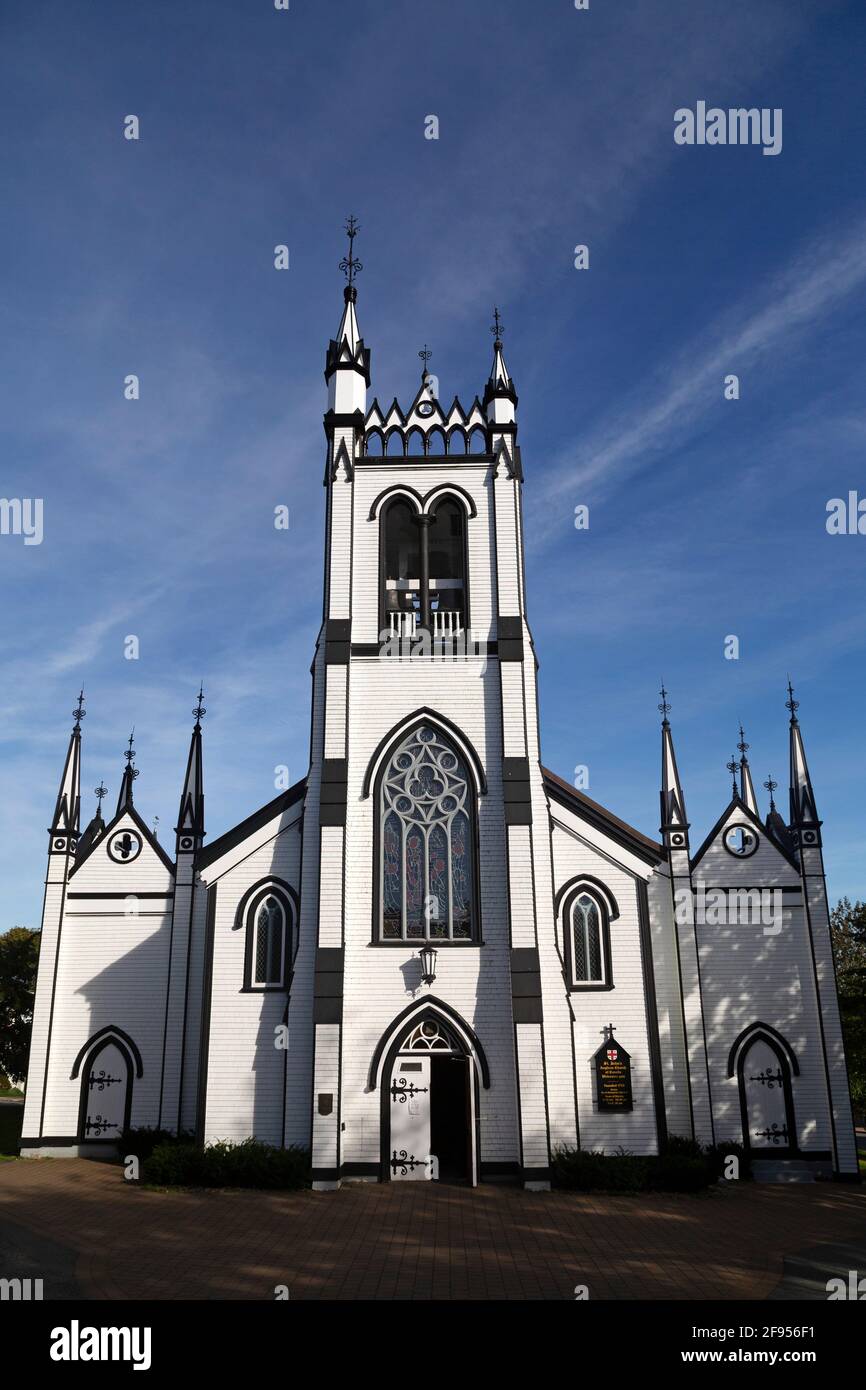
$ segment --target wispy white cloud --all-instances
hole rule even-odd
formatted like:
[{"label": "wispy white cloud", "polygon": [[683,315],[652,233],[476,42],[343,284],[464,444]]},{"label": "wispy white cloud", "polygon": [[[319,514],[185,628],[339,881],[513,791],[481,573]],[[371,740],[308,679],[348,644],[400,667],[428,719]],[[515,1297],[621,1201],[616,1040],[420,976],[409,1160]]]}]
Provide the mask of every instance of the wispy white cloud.
[{"label": "wispy white cloud", "polygon": [[591,487],[596,498],[619,486],[625,477],[655,462],[665,449],[678,448],[710,413],[718,409],[726,374],[744,374],[761,362],[773,372],[790,363],[799,338],[826,320],[866,283],[866,219],[861,215],[843,232],[829,232],[795,256],[779,275],[756,291],[753,287],[714,324],[702,330],[675,357],[656,370],[626,405],[600,424],[587,438],[579,438],[556,456],[535,491],[531,507],[530,543],[541,544],[553,528],[556,508],[566,493],[584,496]]}]

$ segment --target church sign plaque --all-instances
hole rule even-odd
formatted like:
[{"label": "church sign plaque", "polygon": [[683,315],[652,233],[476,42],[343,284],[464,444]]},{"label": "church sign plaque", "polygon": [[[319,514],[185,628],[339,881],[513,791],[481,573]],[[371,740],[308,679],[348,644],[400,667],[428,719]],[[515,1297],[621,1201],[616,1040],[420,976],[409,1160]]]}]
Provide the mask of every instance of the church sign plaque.
[{"label": "church sign plaque", "polygon": [[617,1040],[612,1037],[603,1043],[595,1055],[594,1062],[596,1076],[598,1111],[629,1111],[633,1109],[630,1056]]}]

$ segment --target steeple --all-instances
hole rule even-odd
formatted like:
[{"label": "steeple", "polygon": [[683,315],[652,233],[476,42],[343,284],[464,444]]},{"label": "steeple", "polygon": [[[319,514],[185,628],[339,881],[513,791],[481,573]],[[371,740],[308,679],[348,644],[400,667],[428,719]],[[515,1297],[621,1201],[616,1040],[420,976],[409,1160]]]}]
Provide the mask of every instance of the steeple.
[{"label": "steeple", "polygon": [[740,795],[743,802],[746,806],[755,816],[759,818],[759,810],[748,761],[746,755],[749,745],[745,740],[743,727],[740,723],[739,730],[740,739],[737,746],[741,754],[740,763]]},{"label": "steeple", "polygon": [[796,845],[817,848],[821,846],[820,827],[822,822],[818,819],[814,796],[803,743],[802,735],[796,713],[800,703],[794,699],[793,688],[789,679],[786,707],[790,712],[790,830]]},{"label": "steeple", "polygon": [[78,844],[78,859],[82,859],[87,854],[94,843],[102,836],[106,827],[101,811],[102,800],[107,794],[107,789],[102,781],[94,791],[97,798],[97,810],[82,834]]},{"label": "steeple", "polygon": [[200,848],[204,835],[204,807],[201,720],[206,712],[203,702],[203,688],[200,687],[197,705],[193,711],[195,722],[192,732],[186,772],[176,827],[176,853],[193,853]]},{"label": "steeple", "polygon": [[366,390],[370,383],[370,352],[365,346],[358,327],[356,312],[357,291],[354,280],[363,267],[361,262],[354,254],[354,239],[360,229],[356,219],[350,215],[345,228],[349,241],[348,253],[339,264],[347,280],[343,291],[344,307],[336,338],[330,342],[326,356],[325,379],[329,388],[329,411],[341,415],[350,415],[357,411],[366,412]]},{"label": "steeple", "polygon": [[515,409],[518,399],[504,360],[502,338],[504,327],[500,318],[498,307],[494,307],[494,322],[490,330],[494,335],[494,353],[490,376],[486,385],[482,405],[486,412],[488,421],[493,424],[513,424],[515,419]]},{"label": "steeple", "polygon": [[124,770],[117,804],[116,815],[120,815],[123,810],[131,809],[133,805],[133,783],[140,773],[134,766],[135,751],[133,746],[134,732],[133,728],[128,743],[128,747],[124,754],[126,765]]},{"label": "steeple", "polygon": [[662,698],[658,708],[662,715],[662,787],[660,795],[661,807],[661,822],[660,829],[666,848],[688,850],[689,840],[688,836],[689,824],[687,820],[684,797],[677,766],[670,723],[668,717],[671,707],[667,699],[667,692],[663,683],[660,692]]},{"label": "steeple", "polygon": [[778,786],[777,782],[770,776],[763,784],[770,794],[770,804],[766,825],[768,832],[778,845],[790,855],[793,849],[791,838],[784,820],[777,808],[774,799],[774,793]]},{"label": "steeple", "polygon": [[70,739],[54,813],[49,831],[51,853],[66,853],[76,851],[80,821],[80,778],[81,720],[85,717],[83,689],[79,696],[77,707],[73,712],[74,723]]}]

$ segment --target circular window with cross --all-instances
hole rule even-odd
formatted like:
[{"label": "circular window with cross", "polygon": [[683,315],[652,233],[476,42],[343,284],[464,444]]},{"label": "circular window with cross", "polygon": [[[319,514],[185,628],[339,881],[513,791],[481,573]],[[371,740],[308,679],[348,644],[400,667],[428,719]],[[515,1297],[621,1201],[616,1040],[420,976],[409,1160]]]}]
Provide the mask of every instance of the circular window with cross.
[{"label": "circular window with cross", "polygon": [[132,829],[126,828],[117,831],[110,837],[107,847],[108,856],[116,863],[129,863],[136,859],[142,850],[142,839],[139,833]]},{"label": "circular window with cross", "polygon": [[737,858],[745,858],[754,854],[758,847],[759,837],[753,828],[744,824],[736,824],[728,827],[724,834],[724,845],[727,851]]}]

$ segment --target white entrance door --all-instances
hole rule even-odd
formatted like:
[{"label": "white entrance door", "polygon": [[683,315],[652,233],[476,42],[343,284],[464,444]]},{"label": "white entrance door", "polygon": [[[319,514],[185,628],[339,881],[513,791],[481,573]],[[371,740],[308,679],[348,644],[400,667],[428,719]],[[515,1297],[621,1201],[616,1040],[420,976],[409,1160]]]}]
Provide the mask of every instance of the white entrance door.
[{"label": "white entrance door", "polygon": [[390,1090],[390,1143],[389,1170],[392,1181],[428,1180],[431,1176],[430,1151],[431,1142],[430,1105],[431,1064],[429,1055],[416,1054],[412,1056],[398,1056],[395,1061]]},{"label": "white entrance door", "polygon": [[789,1133],[782,1066],[777,1055],[764,1040],[758,1038],[749,1048],[744,1060],[743,1077],[748,1125],[748,1144],[753,1150],[762,1149],[771,1151],[789,1147],[794,1143],[794,1136]]},{"label": "white entrance door", "polygon": [[115,1139],[119,1137],[124,1127],[128,1077],[128,1071],[125,1057],[114,1043],[107,1043],[98,1053],[88,1067],[85,1083],[87,1090],[84,1112],[83,1140]]}]

